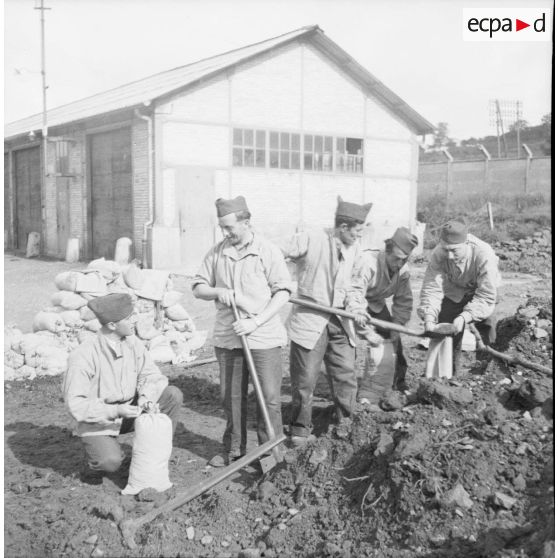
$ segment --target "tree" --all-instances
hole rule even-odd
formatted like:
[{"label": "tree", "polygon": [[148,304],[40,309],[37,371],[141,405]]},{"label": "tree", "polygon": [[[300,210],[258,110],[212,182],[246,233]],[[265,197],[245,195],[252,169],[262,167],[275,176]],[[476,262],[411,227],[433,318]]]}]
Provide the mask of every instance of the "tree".
[{"label": "tree", "polygon": [[437,148],[445,147],[449,140],[448,133],[448,123],[444,122],[439,122],[434,131],[433,146]]},{"label": "tree", "polygon": [[542,117],[541,122],[544,131],[546,136],[550,136],[551,129],[552,125],[552,115],[551,113],[547,113]]},{"label": "tree", "polygon": [[518,130],[523,130],[527,128],[528,127],[528,123],[526,120],[520,119],[513,123],[509,126],[509,130],[510,132],[514,132]]}]

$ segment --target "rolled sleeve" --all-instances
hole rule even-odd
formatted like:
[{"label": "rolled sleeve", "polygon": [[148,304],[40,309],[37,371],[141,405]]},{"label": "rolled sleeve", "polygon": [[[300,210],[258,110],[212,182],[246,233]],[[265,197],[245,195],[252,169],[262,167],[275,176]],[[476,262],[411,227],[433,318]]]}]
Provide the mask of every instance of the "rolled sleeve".
[{"label": "rolled sleeve", "polygon": [[198,271],[192,280],[191,287],[193,289],[200,284],[205,284],[211,287],[215,287],[216,283],[215,273],[216,259],[217,256],[215,247],[213,247],[206,255]]},{"label": "rolled sleeve", "polygon": [[417,312],[420,317],[425,320],[429,318],[436,321],[440,310],[443,297],[443,274],[438,261],[438,255],[435,249],[432,255],[431,259],[426,271],[420,295],[420,304]]},{"label": "rolled sleeve", "polygon": [[295,285],[291,278],[286,262],[280,249],[277,246],[271,245],[267,251],[266,249],[264,267],[266,271],[266,276],[272,295],[276,294],[279,291],[284,290],[292,294],[295,289]]},{"label": "rolled sleeve", "polygon": [[489,317],[494,311],[496,303],[497,293],[497,287],[499,280],[499,272],[496,258],[492,258],[484,255],[478,265],[479,269],[476,289],[472,299],[465,307],[463,311],[470,315],[472,321],[480,321]]}]

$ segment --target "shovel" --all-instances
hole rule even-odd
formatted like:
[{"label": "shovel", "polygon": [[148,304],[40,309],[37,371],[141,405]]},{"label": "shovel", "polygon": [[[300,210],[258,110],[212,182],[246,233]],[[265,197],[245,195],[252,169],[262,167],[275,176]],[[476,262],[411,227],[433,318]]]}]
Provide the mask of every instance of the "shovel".
[{"label": "shovel", "polygon": [[[239,335],[243,348],[244,354],[256,395],[259,406],[264,419],[267,434],[270,440],[274,440],[276,436],[270,419],[257,373],[246,335]],[[259,461],[263,472],[266,473],[278,463],[282,461],[282,457],[276,445],[272,450],[272,455],[261,457]],[[231,299],[231,304],[234,315],[236,321],[240,320],[240,316],[234,298]]]}]

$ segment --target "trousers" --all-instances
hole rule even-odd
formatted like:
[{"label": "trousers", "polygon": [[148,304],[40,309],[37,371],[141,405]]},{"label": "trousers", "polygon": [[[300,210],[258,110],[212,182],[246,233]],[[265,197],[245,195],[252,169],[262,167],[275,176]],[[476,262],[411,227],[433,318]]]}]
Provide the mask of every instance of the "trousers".
[{"label": "trousers", "polygon": [[[92,471],[115,472],[119,469],[124,458],[124,454],[121,448],[116,436],[100,435],[95,435],[91,436],[83,436],[81,439],[85,451],[87,463],[89,467]],[[158,401],[160,411],[168,415],[172,422],[174,434],[178,420],[180,410],[183,400],[183,394],[176,386],[167,386],[161,395]],[[124,434],[133,431],[135,419],[123,419],[119,434]]]},{"label": "trousers", "polygon": [[[223,438],[223,445],[226,452],[238,456],[246,454],[247,434],[247,400],[249,376],[249,371],[242,349],[228,349],[215,347],[215,352],[220,370],[220,390],[221,402],[227,422]],[[281,347],[276,348],[251,350],[258,378],[260,383],[272,426],[276,435],[283,433],[280,395],[282,378]],[[259,445],[269,440],[264,418],[258,403],[257,410],[257,433]]]},{"label": "trousers", "polygon": [[322,361],[325,362],[326,372],[338,419],[352,416],[355,406],[357,387],[355,367],[356,350],[350,344],[346,333],[337,317],[332,316],[313,349],[307,349],[291,341],[290,364],[290,369],[292,392],[292,402],[291,435],[307,437],[312,431],[312,412],[313,394],[319,375]]}]

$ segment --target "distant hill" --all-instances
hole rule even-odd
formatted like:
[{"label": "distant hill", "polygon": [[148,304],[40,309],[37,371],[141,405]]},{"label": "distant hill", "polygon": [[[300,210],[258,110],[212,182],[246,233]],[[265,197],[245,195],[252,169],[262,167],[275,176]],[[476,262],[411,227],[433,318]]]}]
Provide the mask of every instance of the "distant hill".
[{"label": "distant hill", "polygon": [[[457,144],[451,139],[446,146],[455,160],[473,160],[484,159],[484,155],[477,146],[481,143],[494,159],[498,158],[498,141],[496,136],[488,136],[481,138],[470,138]],[[547,156],[551,155],[552,150],[549,126],[542,124],[535,126],[529,126],[521,130],[520,139],[521,144],[526,144],[532,152],[534,157]],[[517,133],[513,131],[504,134],[507,149],[507,153],[504,152],[504,143],[501,138],[501,158],[517,158]],[[442,152],[435,150],[424,151],[420,150],[419,162],[435,162],[448,161]],[[521,148],[520,158],[525,158],[525,150]]]}]

